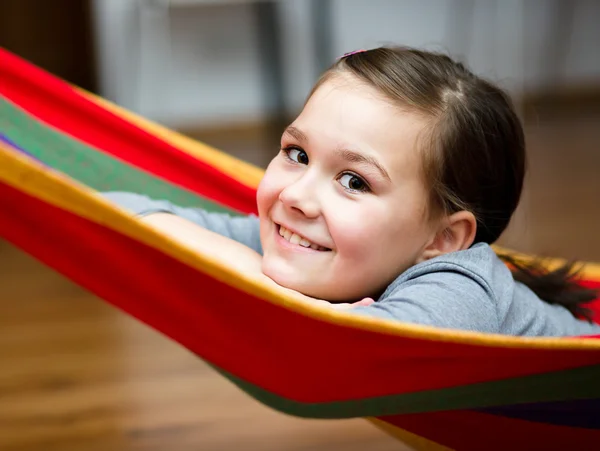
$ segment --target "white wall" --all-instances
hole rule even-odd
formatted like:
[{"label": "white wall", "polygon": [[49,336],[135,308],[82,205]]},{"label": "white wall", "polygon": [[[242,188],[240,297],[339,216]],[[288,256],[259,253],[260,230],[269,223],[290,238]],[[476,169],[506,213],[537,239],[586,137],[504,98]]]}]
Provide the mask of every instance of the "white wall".
[{"label": "white wall", "polygon": [[99,60],[102,95],[117,103],[151,118],[172,126],[201,122],[239,121],[256,114],[261,114],[260,72],[256,42],[256,29],[249,5],[242,4],[227,6],[215,5],[175,8],[169,12],[161,6],[140,8],[137,0],[96,0],[95,5]]},{"label": "white wall", "polygon": [[571,41],[565,70],[562,75],[562,79],[566,82],[570,80],[577,80],[584,83],[597,83],[600,79],[600,2],[597,0],[578,0],[575,12],[575,24]]},{"label": "white wall", "polygon": [[[95,4],[101,88],[104,96],[150,118],[174,127],[190,125],[244,121],[263,117],[265,113],[257,41],[257,26],[249,2],[219,5],[173,8],[169,14],[162,8],[137,8],[143,0],[96,0]],[[555,84],[587,82],[600,79],[600,26],[600,2],[593,0],[576,0],[574,32],[568,43],[567,67],[559,74],[548,73],[548,53],[552,35],[553,6],[556,0],[333,0],[332,23],[333,50],[336,56],[357,48],[368,48],[387,43],[397,43],[446,51],[466,62],[475,72],[491,78],[516,93],[525,88],[537,88]],[[316,77],[309,2],[302,0],[283,0],[279,2],[285,52],[286,97],[294,111],[299,108]]]},{"label": "white wall", "polygon": [[137,93],[135,87],[137,78],[136,67],[136,59],[131,56],[137,54],[137,48],[134,1],[128,0],[96,0],[92,3],[93,8],[95,32],[96,50],[98,60],[99,88],[103,96],[126,107],[139,111],[135,103]]}]

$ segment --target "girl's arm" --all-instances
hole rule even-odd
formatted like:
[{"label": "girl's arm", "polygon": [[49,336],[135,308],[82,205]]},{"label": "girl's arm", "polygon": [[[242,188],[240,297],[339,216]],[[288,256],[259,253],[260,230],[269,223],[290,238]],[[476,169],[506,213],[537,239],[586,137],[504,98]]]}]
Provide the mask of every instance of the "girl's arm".
[{"label": "girl's arm", "polygon": [[231,239],[201,227],[181,217],[167,213],[153,213],[139,219],[164,234],[190,248],[243,273],[251,279],[270,286],[280,293],[292,296],[302,301],[341,309],[357,305],[369,305],[373,300],[364,300],[354,304],[331,304],[325,301],[309,297],[290,289],[280,286],[263,274],[261,267],[262,256],[252,249]]},{"label": "girl's arm", "polygon": [[[133,213],[139,218],[160,213],[168,213],[186,219],[192,225],[200,226],[192,229],[196,231],[200,227],[232,239],[260,253],[262,249],[260,243],[259,222],[257,216],[235,216],[224,213],[209,212],[201,208],[187,207],[181,207],[165,200],[157,200],[141,194],[126,192],[113,191],[100,193],[106,199]],[[191,230],[188,226],[186,230]]]},{"label": "girl's arm", "polygon": [[167,213],[153,213],[138,219],[180,243],[186,247],[206,255],[215,260],[224,263],[228,266],[251,276],[256,276],[261,270],[261,256],[254,250],[233,240],[195,224],[182,217]]}]

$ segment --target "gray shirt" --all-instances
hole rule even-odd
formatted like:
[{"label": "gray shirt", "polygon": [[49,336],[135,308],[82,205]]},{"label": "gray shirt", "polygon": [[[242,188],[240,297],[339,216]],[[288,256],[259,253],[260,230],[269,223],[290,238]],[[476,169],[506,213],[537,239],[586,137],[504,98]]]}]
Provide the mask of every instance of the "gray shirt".
[{"label": "gray shirt", "polygon": [[[438,327],[509,335],[532,336],[567,336],[600,334],[600,326],[576,318],[564,307],[543,302],[526,286],[514,280],[511,273],[489,245],[478,243],[466,250],[447,254],[415,265],[397,277],[372,306],[354,308],[348,311],[358,314]],[[154,200],[142,195],[122,192],[103,193],[108,199],[139,216],[157,212],[167,212],[187,219],[203,227],[239,242],[262,254],[259,232],[259,222],[256,216],[232,216],[221,213],[210,213],[200,209],[178,207],[165,200]]]}]

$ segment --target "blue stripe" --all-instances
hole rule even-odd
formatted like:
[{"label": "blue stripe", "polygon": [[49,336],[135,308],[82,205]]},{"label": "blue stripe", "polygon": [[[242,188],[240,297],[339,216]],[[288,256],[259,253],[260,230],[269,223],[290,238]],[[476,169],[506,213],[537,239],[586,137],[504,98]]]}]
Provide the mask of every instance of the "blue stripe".
[{"label": "blue stripe", "polygon": [[563,426],[576,427],[590,429],[600,429],[600,399],[577,400],[524,404],[478,409],[473,409],[479,412],[517,419]]}]

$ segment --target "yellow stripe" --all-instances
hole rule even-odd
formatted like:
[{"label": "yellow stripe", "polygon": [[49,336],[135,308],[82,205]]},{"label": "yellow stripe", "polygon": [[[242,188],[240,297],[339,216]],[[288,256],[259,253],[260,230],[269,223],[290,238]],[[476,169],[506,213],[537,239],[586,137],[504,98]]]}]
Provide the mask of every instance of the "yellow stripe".
[{"label": "yellow stripe", "polygon": [[376,418],[366,418],[377,427],[417,451],[454,451],[454,449],[447,447],[418,435],[415,434],[408,431]]},{"label": "yellow stripe", "polygon": [[264,173],[262,169],[234,157],[207,145],[199,142],[151,121],[104,99],[79,88],[72,87],[82,96],[114,114],[131,123],[156,136],[184,152],[216,168],[242,183],[252,188],[257,187]]},{"label": "yellow stripe", "polygon": [[600,350],[600,340],[577,338],[519,337],[442,329],[429,326],[401,323],[397,321],[359,316],[346,312],[305,303],[291,296],[284,295],[265,285],[259,283],[204,255],[194,252],[132,217],[130,213],[121,209],[90,189],[61,174],[48,169],[0,142],[0,180],[26,194],[95,222],[154,248],[178,260],[191,267],[244,292],[298,313],[334,324],[386,334],[442,342],[450,342],[484,346],[538,349]]}]

